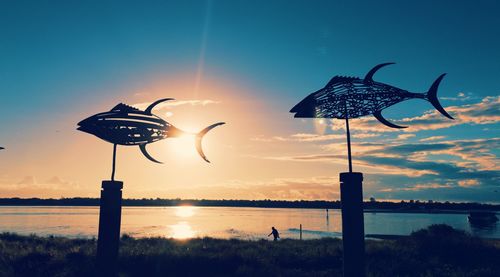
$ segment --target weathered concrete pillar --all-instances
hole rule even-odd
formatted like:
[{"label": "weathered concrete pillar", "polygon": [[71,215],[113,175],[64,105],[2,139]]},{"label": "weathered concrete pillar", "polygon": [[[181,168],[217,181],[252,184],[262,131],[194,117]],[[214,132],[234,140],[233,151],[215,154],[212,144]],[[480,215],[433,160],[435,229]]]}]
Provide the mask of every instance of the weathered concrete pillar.
[{"label": "weathered concrete pillar", "polygon": [[340,173],[340,187],[341,199],[342,221],[343,251],[343,268],[345,277],[361,277],[365,276],[365,252],[364,229],[363,204],[363,200],[362,185],[363,177],[362,173],[353,172],[351,173]]},{"label": "weathered concrete pillar", "polygon": [[122,194],[123,182],[119,181],[102,181],[102,187],[100,201],[99,229],[98,232],[97,257],[97,263],[98,269],[101,275],[114,276],[117,274],[117,263],[120,235],[121,214],[122,200]]}]

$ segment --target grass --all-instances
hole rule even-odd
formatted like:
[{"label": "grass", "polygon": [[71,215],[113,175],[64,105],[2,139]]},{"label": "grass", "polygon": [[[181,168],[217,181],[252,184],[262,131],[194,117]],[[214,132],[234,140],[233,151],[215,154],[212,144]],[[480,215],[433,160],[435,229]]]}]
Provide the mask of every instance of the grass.
[{"label": "grass", "polygon": [[[342,241],[338,239],[296,240],[285,239],[280,242],[229,240],[206,238],[186,240],[177,240],[161,238],[151,238],[135,239],[124,235],[120,245],[119,271],[120,276],[305,276],[342,276]],[[414,232],[411,236],[394,240],[375,241],[369,239],[366,244],[366,260],[368,276],[500,276],[500,243],[496,241],[487,241],[474,237],[445,225],[433,225],[426,229]],[[95,261],[96,240],[53,237],[23,236],[4,232],[0,237],[0,276],[96,276]]]}]

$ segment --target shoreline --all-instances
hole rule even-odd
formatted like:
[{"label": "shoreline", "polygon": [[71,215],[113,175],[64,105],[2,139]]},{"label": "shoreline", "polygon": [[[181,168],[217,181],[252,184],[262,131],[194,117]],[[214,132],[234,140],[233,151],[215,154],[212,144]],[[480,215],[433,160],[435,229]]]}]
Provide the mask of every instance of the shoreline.
[{"label": "shoreline", "polygon": [[[184,206],[207,207],[262,208],[286,208],[309,209],[329,209],[334,210],[342,208],[339,200],[328,201],[324,200],[298,200],[294,201],[286,200],[245,200],[223,199],[218,200],[198,199],[162,199],[158,198],[140,199],[126,198],[122,200],[122,207],[161,207]],[[404,213],[467,213],[470,211],[487,211],[500,212],[500,204],[466,202],[445,202],[423,201],[415,200],[395,202],[385,201],[371,201],[363,201],[364,212]],[[88,198],[76,197],[74,198],[47,199],[33,198],[0,198],[0,206],[61,206],[84,207],[88,206],[93,207],[100,205],[100,198]]]},{"label": "shoreline", "polygon": [[[469,214],[470,210],[439,209],[364,209],[363,213],[397,213],[420,214]],[[306,209],[325,210],[325,208],[311,207],[267,207],[245,206],[238,206],[220,205],[216,206],[212,205],[189,205],[194,207],[211,208],[244,208],[267,209]],[[71,208],[99,208],[99,205],[72,205],[70,204],[66,205],[56,204],[52,205],[42,204],[38,205],[34,204],[8,205],[0,204],[0,208],[5,207],[23,207],[27,208],[31,207],[36,208],[66,207]],[[175,207],[188,206],[186,205],[125,205],[124,203],[123,208],[160,208]],[[341,208],[327,208],[331,211],[341,211]],[[483,210],[486,211],[496,213],[500,213],[500,210]]]},{"label": "shoreline", "polygon": [[[122,235],[118,263],[119,276],[170,276],[342,276],[342,239],[328,238],[308,240],[285,239],[275,242],[268,240],[249,241],[233,239],[223,239],[201,238],[182,240],[159,238],[136,238]],[[433,225],[428,228],[417,231],[408,236],[382,240],[366,240],[366,270],[369,276],[497,276],[500,272],[500,241],[491,241],[477,238],[445,225]],[[23,236],[3,233],[0,237],[0,276],[96,276],[96,239],[71,239],[60,237]]]},{"label": "shoreline", "polygon": [[[146,239],[158,239],[173,240],[183,242],[194,240],[201,240],[208,239],[212,240],[229,241],[255,242],[264,241],[273,241],[270,239],[262,238],[248,239],[235,237],[225,238],[205,236],[203,237],[177,238],[162,236],[138,236],[138,237],[125,233],[120,236],[137,240]],[[58,239],[79,240],[97,240],[97,235],[93,236],[78,236],[51,234],[43,234],[35,233],[25,234],[7,231],[0,231],[0,237],[6,235],[10,235],[22,237],[52,238]],[[403,239],[411,237],[411,234],[407,235],[381,234],[365,234],[365,241],[391,241]],[[287,237],[280,240],[293,241],[307,241],[330,240],[338,240],[342,241],[342,236],[325,236],[323,237],[298,239],[293,237]],[[500,238],[488,237],[479,237],[469,233],[466,233],[470,236],[485,241],[498,243],[500,247]]]}]

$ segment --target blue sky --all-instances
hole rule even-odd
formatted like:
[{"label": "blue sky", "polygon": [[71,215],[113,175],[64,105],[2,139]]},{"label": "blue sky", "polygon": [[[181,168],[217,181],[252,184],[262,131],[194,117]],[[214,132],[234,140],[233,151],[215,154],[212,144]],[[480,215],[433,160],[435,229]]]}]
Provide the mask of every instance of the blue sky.
[{"label": "blue sky", "polygon": [[[365,189],[365,196],[373,195],[379,198],[437,198],[461,201],[498,201],[498,137],[498,105],[500,66],[500,3],[495,1],[212,1],[1,1],[0,7],[0,90],[2,97],[0,145],[7,147],[0,165],[0,175],[13,194],[27,176],[49,180],[64,174],[48,167],[40,177],[36,170],[23,172],[21,164],[33,163],[43,154],[36,151],[26,154],[39,141],[59,145],[82,135],[71,129],[80,117],[121,101],[132,104],[155,101],[147,90],[160,80],[176,82],[180,75],[189,89],[174,96],[183,100],[201,100],[208,98],[223,103],[228,95],[266,107],[258,117],[251,111],[242,116],[261,118],[265,121],[251,128],[252,133],[239,138],[234,154],[255,162],[239,160],[242,166],[267,160],[277,175],[254,172],[252,178],[242,177],[238,184],[244,183],[251,192],[254,183],[283,186],[282,179],[291,178],[284,169],[293,164],[304,171],[298,178],[305,183],[314,183],[313,178],[329,176],[334,180],[343,167],[340,157],[308,161],[308,166],[299,166],[297,159],[306,155],[334,155],[344,146],[341,139],[328,139],[325,134],[343,134],[341,122],[326,124],[325,133],[318,134],[312,122],[293,119],[288,110],[309,93],[323,87],[333,75],[363,76],[376,64],[389,61],[397,63],[379,71],[374,79],[414,92],[425,92],[440,73],[448,73],[437,92],[442,104],[463,115],[451,127],[433,115],[418,119],[433,108],[429,103],[417,100],[401,103],[383,113],[388,119],[408,122],[409,130],[394,132],[377,132],[382,126],[366,117],[352,124],[355,132],[377,136],[353,138],[355,151],[371,143],[379,144],[379,151],[394,151],[394,157],[382,157],[376,153],[360,151],[358,163],[373,168],[386,166],[382,172],[372,172]],[[63,176],[79,184],[84,195],[101,176],[91,180],[76,176]],[[431,174],[409,176],[394,174],[398,170],[424,170],[420,167],[440,168]],[[206,93],[212,83],[226,83],[231,89],[222,95]],[[277,194],[251,195],[247,197],[293,198],[290,191],[307,191],[307,187]],[[225,178],[218,175],[207,187],[222,191],[215,183],[230,184],[236,177]],[[451,145],[467,145],[473,141],[487,150],[479,156],[472,147],[451,149]],[[298,139],[297,134],[315,134],[323,137],[312,142]],[[323,184],[314,193],[295,196],[307,198],[328,195],[320,193]],[[57,135],[49,134],[38,140],[40,129],[61,132]],[[430,143],[434,150],[414,150]],[[404,158],[413,162],[402,166],[397,157]],[[458,185],[459,180],[471,180],[468,185]],[[233,114],[226,112],[228,122]],[[245,145],[255,147],[252,153]],[[409,145],[403,152],[401,145]],[[468,170],[471,175],[461,175]]]}]

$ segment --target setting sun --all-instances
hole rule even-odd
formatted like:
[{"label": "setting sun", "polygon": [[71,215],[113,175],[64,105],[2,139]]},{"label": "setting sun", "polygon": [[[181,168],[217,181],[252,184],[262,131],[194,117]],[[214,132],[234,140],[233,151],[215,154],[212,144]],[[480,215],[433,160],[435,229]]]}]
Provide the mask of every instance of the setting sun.
[{"label": "setting sun", "polygon": [[167,148],[166,151],[168,151],[169,155],[172,155],[176,157],[176,159],[195,159],[193,158],[200,159],[196,151],[195,144],[195,135],[187,134],[182,136],[170,139],[169,139],[168,143],[165,144]]}]

